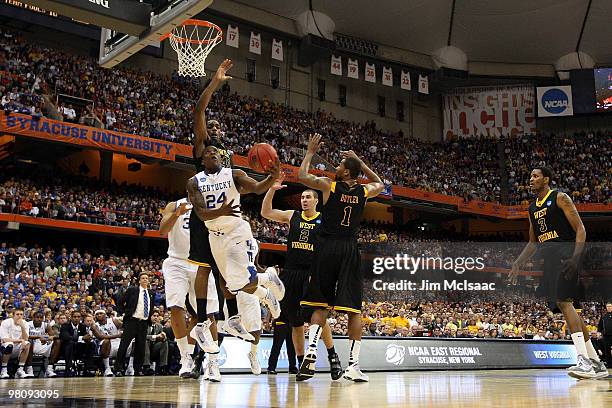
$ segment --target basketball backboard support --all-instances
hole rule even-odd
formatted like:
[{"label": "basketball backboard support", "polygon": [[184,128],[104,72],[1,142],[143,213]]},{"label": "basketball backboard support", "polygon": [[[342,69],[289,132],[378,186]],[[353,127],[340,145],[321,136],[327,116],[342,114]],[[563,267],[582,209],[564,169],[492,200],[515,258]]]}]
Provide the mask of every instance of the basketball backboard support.
[{"label": "basketball backboard support", "polygon": [[133,55],[142,49],[149,45],[159,45],[161,37],[169,32],[182,22],[195,16],[212,4],[213,0],[174,0],[164,10],[157,14],[152,13],[149,28],[143,31],[140,35],[136,36],[118,33],[108,28],[101,28],[99,63],[102,67],[111,68]]}]

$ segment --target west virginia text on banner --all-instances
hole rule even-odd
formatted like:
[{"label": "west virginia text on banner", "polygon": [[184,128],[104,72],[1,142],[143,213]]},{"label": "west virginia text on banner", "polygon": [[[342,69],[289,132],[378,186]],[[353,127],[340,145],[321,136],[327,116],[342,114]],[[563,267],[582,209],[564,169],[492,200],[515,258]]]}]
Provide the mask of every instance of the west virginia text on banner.
[{"label": "west virginia text on banner", "polygon": [[105,149],[113,151],[151,157],[173,161],[178,150],[178,145],[171,142],[125,133],[96,128],[27,115],[0,112],[0,132],[23,136],[39,138],[47,140],[73,144],[100,149]]}]

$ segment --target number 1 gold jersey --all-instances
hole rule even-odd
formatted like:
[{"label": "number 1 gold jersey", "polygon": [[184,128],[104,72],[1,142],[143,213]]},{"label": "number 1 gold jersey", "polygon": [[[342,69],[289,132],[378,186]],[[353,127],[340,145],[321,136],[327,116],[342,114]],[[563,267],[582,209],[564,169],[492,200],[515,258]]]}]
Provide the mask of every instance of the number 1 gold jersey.
[{"label": "number 1 gold jersey", "polygon": [[356,240],[362,218],[367,200],[367,190],[365,185],[357,184],[350,186],[344,182],[332,182],[331,190],[329,198],[322,210],[322,235],[333,236],[339,238],[352,238]]}]

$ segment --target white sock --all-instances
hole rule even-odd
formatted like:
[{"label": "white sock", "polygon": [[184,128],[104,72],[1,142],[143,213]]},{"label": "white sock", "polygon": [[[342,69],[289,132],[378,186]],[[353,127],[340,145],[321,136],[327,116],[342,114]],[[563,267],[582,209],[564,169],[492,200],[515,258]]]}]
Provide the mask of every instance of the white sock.
[{"label": "white sock", "polygon": [[587,357],[588,355],[586,344],[584,338],[583,331],[578,331],[580,332],[572,333],[571,336],[572,340],[576,348],[577,354],[580,355]]},{"label": "white sock", "polygon": [[183,336],[185,337],[175,339],[178,347],[181,357],[187,355],[188,353],[187,349],[188,347],[188,340],[187,336]]},{"label": "white sock", "polygon": [[260,300],[265,298],[268,294],[268,289],[265,288],[261,286],[257,286],[257,287],[254,293],[252,293],[260,299]]},{"label": "white sock", "polygon": [[312,324],[309,328],[309,333],[308,337],[309,341],[308,346],[311,351],[314,350],[315,354],[317,348],[318,342],[322,333],[322,329],[319,325],[315,324]]},{"label": "white sock", "polygon": [[258,344],[252,343],[251,342],[251,347],[250,352],[255,355],[257,355]]},{"label": "white sock", "polygon": [[110,366],[109,360],[111,359],[107,358],[104,358],[103,361],[105,369],[108,369]]},{"label": "white sock", "polygon": [[192,355],[194,352],[195,348],[195,344],[188,344],[186,350],[188,355]]},{"label": "white sock", "polygon": [[596,351],[593,346],[590,338],[585,342],[586,346],[587,352],[589,358],[594,360],[598,362],[600,362],[600,359]]},{"label": "white sock", "polygon": [[358,363],[360,350],[361,342],[360,340],[350,340],[349,345],[350,345],[350,349],[349,362],[350,365]]},{"label": "white sock", "polygon": [[[215,353],[208,353],[208,355],[209,361],[214,362],[218,360],[218,358],[219,352]],[[218,341],[214,341],[216,342],[214,343],[218,345]]]},{"label": "white sock", "polygon": [[128,367],[133,369],[133,365],[134,359],[133,357],[130,357],[128,365]]}]

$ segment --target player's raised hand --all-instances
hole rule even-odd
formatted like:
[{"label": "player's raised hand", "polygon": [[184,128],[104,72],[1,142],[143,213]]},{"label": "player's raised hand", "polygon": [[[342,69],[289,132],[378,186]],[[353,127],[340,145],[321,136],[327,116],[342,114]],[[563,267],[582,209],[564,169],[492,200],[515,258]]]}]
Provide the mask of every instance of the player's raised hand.
[{"label": "player's raised hand", "polygon": [[181,203],[176,209],[174,213],[178,217],[183,215],[191,209],[190,205],[187,203]]},{"label": "player's raised hand", "polygon": [[216,79],[222,82],[233,78],[230,76],[226,75],[227,71],[232,68],[233,64],[232,60],[228,59],[225,59],[219,66],[215,74],[214,79]]},{"label": "player's raised hand", "polygon": [[222,205],[217,211],[218,216],[230,216],[239,217],[241,213],[240,212],[240,205],[238,204],[234,204],[234,200],[228,201],[230,202],[225,201]]},{"label": "player's raised hand", "polygon": [[360,161],[360,159],[357,155],[353,150],[350,150],[346,151],[341,151],[341,157],[344,159],[351,157],[355,159]]},{"label": "player's raised hand", "polygon": [[281,173],[278,179],[277,178],[271,188],[272,190],[277,191],[287,187],[287,185],[282,184],[285,178],[285,173],[281,171]]},{"label": "player's raised hand", "polygon": [[323,144],[321,135],[317,133],[316,133],[312,135],[311,134],[307,148],[308,153],[316,154]]}]

